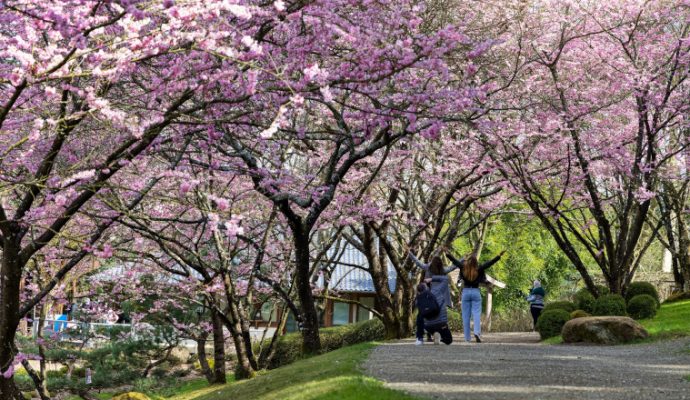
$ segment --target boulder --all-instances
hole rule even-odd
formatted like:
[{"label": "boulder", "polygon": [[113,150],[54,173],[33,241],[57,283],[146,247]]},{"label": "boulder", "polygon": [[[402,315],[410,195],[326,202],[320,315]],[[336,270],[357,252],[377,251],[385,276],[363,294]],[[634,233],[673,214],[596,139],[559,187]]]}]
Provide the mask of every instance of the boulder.
[{"label": "boulder", "polygon": [[614,316],[602,316],[598,317],[588,317],[572,319],[563,326],[562,333],[562,338],[565,343],[575,343],[579,342],[601,344],[613,344],[626,343],[634,340],[647,338],[649,334],[639,323],[628,317]]}]

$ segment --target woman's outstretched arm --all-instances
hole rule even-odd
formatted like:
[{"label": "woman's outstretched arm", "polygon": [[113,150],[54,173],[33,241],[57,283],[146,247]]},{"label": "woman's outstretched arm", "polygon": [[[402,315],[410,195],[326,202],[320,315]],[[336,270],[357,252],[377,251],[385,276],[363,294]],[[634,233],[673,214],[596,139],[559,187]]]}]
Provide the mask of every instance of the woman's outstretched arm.
[{"label": "woman's outstretched arm", "polygon": [[479,268],[480,271],[483,271],[489,268],[494,264],[499,261],[501,257],[505,252],[505,250],[503,250],[499,255],[488,261],[480,265]]},{"label": "woman's outstretched arm", "polygon": [[417,258],[412,252],[408,252],[408,257],[420,268],[425,271],[427,271],[429,267],[427,264],[425,264],[418,259]]},{"label": "woman's outstretched arm", "polygon": [[451,261],[454,264],[455,268],[462,268],[464,265],[465,260],[464,257],[460,259],[459,260],[455,258],[452,254],[448,253],[447,256]]}]

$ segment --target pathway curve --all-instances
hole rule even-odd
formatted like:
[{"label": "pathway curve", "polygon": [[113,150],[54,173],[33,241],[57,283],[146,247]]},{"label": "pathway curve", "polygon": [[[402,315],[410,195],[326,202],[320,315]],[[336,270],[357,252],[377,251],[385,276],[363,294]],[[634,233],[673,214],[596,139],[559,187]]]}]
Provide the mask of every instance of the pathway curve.
[{"label": "pathway curve", "polygon": [[638,400],[683,399],[690,400],[690,383],[685,377],[690,376],[690,338],[648,344],[615,346],[545,345],[538,343],[538,335],[533,333],[495,333],[486,335],[481,344],[461,342],[459,336],[451,346],[427,344],[415,346],[412,339],[382,344],[373,350],[364,367],[368,374],[386,382],[386,386],[418,395],[441,399],[501,400],[576,399]]}]

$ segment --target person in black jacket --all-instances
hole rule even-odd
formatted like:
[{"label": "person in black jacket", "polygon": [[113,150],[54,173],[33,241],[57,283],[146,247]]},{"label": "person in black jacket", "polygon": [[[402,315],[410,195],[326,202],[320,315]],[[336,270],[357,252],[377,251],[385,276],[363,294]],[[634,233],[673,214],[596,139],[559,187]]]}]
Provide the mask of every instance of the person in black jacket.
[{"label": "person in black jacket", "polygon": [[[408,257],[421,269],[425,272],[425,276],[424,283],[430,287],[431,291],[437,298],[439,305],[443,304],[439,317],[428,321],[424,319],[420,313],[418,313],[416,325],[416,345],[423,345],[423,333],[425,328],[429,334],[434,334],[434,342],[438,345],[439,339],[439,335],[435,335],[434,332],[440,333],[440,341],[449,344],[452,342],[452,336],[447,326],[447,316],[446,307],[452,307],[452,305],[449,288],[450,281],[447,274],[458,267],[454,264],[444,268],[440,255],[432,256],[431,263],[427,265],[419,260],[413,253],[409,252]],[[444,325],[446,329],[441,329]]]},{"label": "person in black jacket", "polygon": [[476,256],[472,254],[462,260],[458,260],[448,253],[448,257],[460,270],[460,278],[463,283],[462,295],[461,295],[464,338],[466,342],[471,342],[470,331],[470,318],[472,318],[474,325],[474,336],[477,343],[481,343],[481,319],[482,301],[479,284],[486,282],[486,276],[485,271],[498,261],[505,252],[503,250],[499,255],[489,261],[479,265]]}]

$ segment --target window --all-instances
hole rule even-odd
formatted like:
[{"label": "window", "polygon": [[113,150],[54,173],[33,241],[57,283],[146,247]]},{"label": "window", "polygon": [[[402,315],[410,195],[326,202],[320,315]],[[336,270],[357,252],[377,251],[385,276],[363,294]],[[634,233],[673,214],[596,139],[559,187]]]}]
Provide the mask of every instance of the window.
[{"label": "window", "polygon": [[333,325],[343,325],[349,323],[349,304],[340,302],[334,302],[333,307]]},{"label": "window", "polygon": [[287,333],[296,332],[300,329],[297,322],[296,321],[292,312],[289,312],[286,323],[285,329]]},{"label": "window", "polygon": [[273,304],[272,303],[267,301],[262,306],[260,312],[261,320],[264,321],[270,321],[268,320],[275,322],[276,320],[276,311]]},{"label": "window", "polygon": [[[372,313],[367,309],[358,305],[357,308],[358,309],[357,316],[357,322],[364,321],[374,318],[373,317]],[[374,308],[374,297],[364,297],[359,299],[359,303],[360,303],[372,309]]]}]

